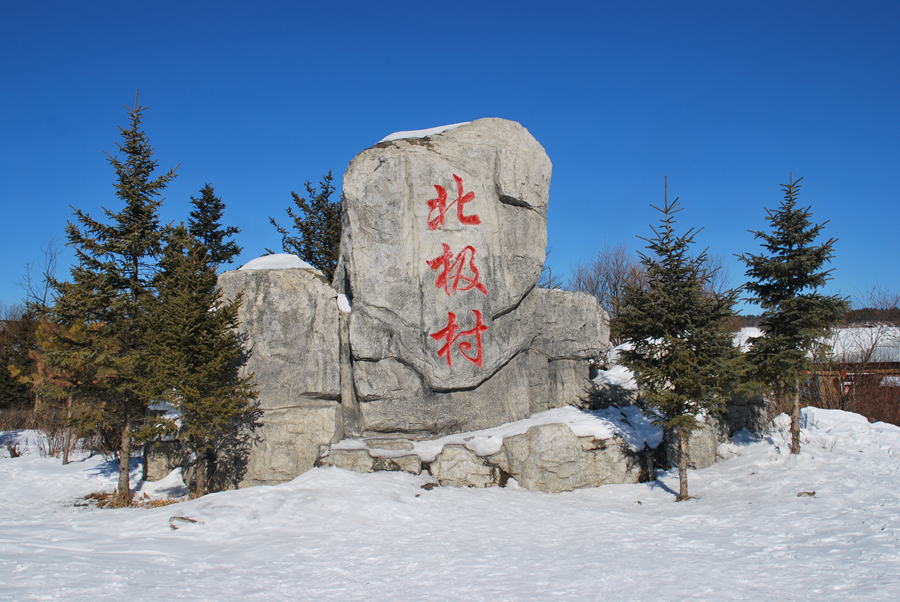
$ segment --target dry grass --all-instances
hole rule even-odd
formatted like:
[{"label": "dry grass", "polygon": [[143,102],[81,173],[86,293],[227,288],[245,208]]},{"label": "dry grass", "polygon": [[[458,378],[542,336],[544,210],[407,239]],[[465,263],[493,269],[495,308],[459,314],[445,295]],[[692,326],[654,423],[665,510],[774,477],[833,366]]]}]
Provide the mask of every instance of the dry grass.
[{"label": "dry grass", "polygon": [[[114,491],[110,492],[97,492],[89,494],[74,504],[77,507],[116,508],[122,507],[119,503],[118,491]],[[174,498],[151,499],[146,493],[141,496],[134,497],[128,507],[149,509],[163,507],[182,502],[194,498],[189,496]]]}]

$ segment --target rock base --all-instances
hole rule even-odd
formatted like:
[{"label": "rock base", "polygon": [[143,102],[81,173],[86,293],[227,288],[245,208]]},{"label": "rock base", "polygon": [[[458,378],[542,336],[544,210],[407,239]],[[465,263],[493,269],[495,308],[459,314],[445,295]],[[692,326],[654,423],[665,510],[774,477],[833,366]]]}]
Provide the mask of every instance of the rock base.
[{"label": "rock base", "polygon": [[379,441],[368,439],[366,449],[334,449],[323,445],[316,466],[332,466],[365,473],[379,471],[404,471],[416,474],[427,472],[443,486],[480,488],[506,485],[511,478],[524,488],[551,493],[610,484],[646,482],[655,478],[653,450],[634,451],[619,437],[599,440],[592,437],[576,437],[565,423],[535,426],[522,434],[506,438],[499,452],[482,457],[461,444],[448,444],[429,462],[422,462],[418,455],[403,453],[411,448],[395,441],[385,448],[374,447]]}]

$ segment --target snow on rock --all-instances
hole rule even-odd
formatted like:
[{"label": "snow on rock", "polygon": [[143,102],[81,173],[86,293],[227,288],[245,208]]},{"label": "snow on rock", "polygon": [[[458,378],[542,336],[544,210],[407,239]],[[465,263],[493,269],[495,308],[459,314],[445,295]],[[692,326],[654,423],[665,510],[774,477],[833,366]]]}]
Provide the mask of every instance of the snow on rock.
[{"label": "snow on rock", "polygon": [[182,468],[179,467],[161,480],[150,482],[145,482],[141,481],[138,485],[135,493],[138,497],[145,496],[151,500],[176,498],[184,496],[188,494],[188,489],[184,482],[182,474]]},{"label": "snow on rock", "polygon": [[339,310],[343,313],[351,313],[352,310],[350,301],[346,294],[338,294],[337,299],[338,306]]},{"label": "snow on rock", "polygon": [[596,370],[591,373],[591,380],[599,384],[619,387],[626,390],[637,390],[638,388],[632,371],[622,365],[614,365],[608,370]]},{"label": "snow on rock", "polygon": [[505,438],[523,434],[533,427],[554,424],[566,424],[577,437],[591,437],[600,440],[621,436],[633,451],[641,451],[646,447],[655,448],[662,440],[662,430],[656,426],[636,407],[611,407],[603,410],[589,411],[568,406],[539,413],[528,418],[487,429],[450,435],[431,440],[412,442],[413,450],[395,450],[371,449],[364,441],[356,439],[345,439],[331,446],[332,450],[367,449],[374,457],[400,457],[411,453],[419,456],[423,462],[432,462],[446,445],[463,445],[478,456],[488,456],[499,452]]},{"label": "snow on rock", "polygon": [[107,510],[73,505],[85,494],[114,487],[118,467],[100,457],[78,457],[67,467],[31,448],[19,459],[0,453],[0,600],[62,599],[72,602],[183,600],[194,601],[368,601],[440,599],[447,602],[479,600],[562,601],[603,600],[722,600],[887,601],[900,599],[900,497],[896,494],[900,462],[900,429],[841,412],[804,409],[801,455],[790,454],[789,418],[781,417],[766,438],[733,437],[733,455],[707,469],[690,472],[691,501],[674,504],[679,475],[669,470],[653,482],[586,489],[552,495],[515,488],[423,490],[426,478],[401,472],[361,474],[335,469],[314,469],[285,484],[228,491],[161,508]]},{"label": "snow on rock", "polygon": [[435,127],[421,130],[396,132],[389,135],[379,141],[379,143],[402,139],[413,138],[422,138],[439,134],[439,133],[459,127],[470,123],[472,122],[462,122],[454,124]]},{"label": "snow on rock", "polygon": [[296,256],[291,254],[281,253],[264,256],[254,259],[238,269],[241,270],[269,270],[292,269],[307,269],[317,271],[313,266]]}]

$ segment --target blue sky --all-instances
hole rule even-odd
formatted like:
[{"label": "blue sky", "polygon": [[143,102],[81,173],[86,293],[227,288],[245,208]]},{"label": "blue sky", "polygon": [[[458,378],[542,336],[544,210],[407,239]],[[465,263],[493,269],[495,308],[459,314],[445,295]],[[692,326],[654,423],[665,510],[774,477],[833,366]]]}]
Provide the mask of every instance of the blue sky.
[{"label": "blue sky", "polygon": [[[41,260],[41,247],[54,235],[61,239],[74,206],[100,218],[103,207],[119,210],[105,151],[113,153],[137,88],[146,111],[143,124],[162,172],[178,165],[178,177],[166,190],[162,219],[186,220],[190,198],[209,181],[227,205],[225,223],[241,227],[242,263],[281,245],[268,216],[283,222],[292,191],[332,170],[338,183],[352,157],[390,133],[496,116],[519,121],[543,144],[553,164],[548,230],[553,273],[564,276],[575,262],[592,257],[604,242],[638,248],[659,216],[648,205],[662,203],[664,175],[684,206],[678,228],[703,227],[697,245],[727,255],[733,284],[741,284],[744,269],[731,255],[760,250],[749,231],[766,228],[764,207],[776,208],[789,173],[804,177],[800,201],[811,206],[815,221],[830,220],[824,236],[838,238],[829,292],[853,296],[875,285],[900,291],[897,261],[900,244],[900,3],[894,2],[418,2],[150,2],[4,2],[0,14],[0,232],[4,261],[0,263],[0,301],[13,304],[24,296],[15,284],[27,263]],[[64,250],[58,275],[65,276],[73,254]]]}]

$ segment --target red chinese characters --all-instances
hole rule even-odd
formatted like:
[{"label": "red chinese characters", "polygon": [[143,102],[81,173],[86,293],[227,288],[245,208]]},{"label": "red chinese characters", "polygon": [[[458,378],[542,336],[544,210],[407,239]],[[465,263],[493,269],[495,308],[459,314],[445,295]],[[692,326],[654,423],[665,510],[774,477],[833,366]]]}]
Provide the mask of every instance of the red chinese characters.
[{"label": "red chinese characters", "polygon": [[470,356],[467,352],[471,351],[473,346],[469,341],[458,342],[457,348],[464,357],[480,368],[483,366],[482,341],[482,333],[487,331],[488,327],[483,324],[481,311],[471,310],[475,314],[476,322],[475,328],[457,333],[458,327],[456,316],[453,312],[448,312],[448,322],[445,328],[429,336],[437,341],[444,340],[445,344],[438,350],[437,355],[446,359],[448,367],[452,368],[452,348],[459,338],[475,336],[476,353],[475,357]]},{"label": "red chinese characters", "polygon": [[[461,178],[455,174],[453,174],[457,187],[458,197],[448,205],[447,200],[448,195],[446,189],[439,185],[434,186],[437,191],[438,197],[427,202],[430,209],[427,220],[429,230],[435,230],[440,226],[444,225],[445,221],[445,216],[449,209],[455,204],[457,205],[457,217],[460,223],[467,225],[477,225],[481,223],[480,219],[478,215],[464,215],[463,210],[463,205],[475,199],[475,192],[463,193],[463,182]],[[437,210],[438,215],[432,219],[432,214]]]},{"label": "red chinese characters", "polygon": [[[426,262],[431,269],[438,272],[435,282],[436,288],[444,290],[449,298],[454,294],[474,290],[480,291],[483,295],[488,295],[487,289],[480,281],[480,274],[475,262],[476,251],[473,246],[467,244],[455,257],[449,244],[442,243],[442,254]],[[438,357],[446,360],[448,367],[452,369],[452,359],[454,348],[468,360],[479,368],[483,367],[482,333],[488,331],[480,311],[473,309],[476,324],[473,328],[459,332],[460,327],[455,313],[447,311],[447,325],[439,331],[428,334],[433,340],[445,342],[437,352]],[[465,215],[464,205],[475,200],[475,192],[465,193],[462,178],[453,173],[457,189],[457,198],[448,204],[447,200],[448,196],[446,189],[439,185],[435,185],[438,197],[427,201],[429,212],[426,218],[428,229],[433,231],[445,225],[446,215],[455,203],[457,220],[463,225],[476,226],[481,224],[480,218],[477,214]]]},{"label": "red chinese characters", "polygon": [[[479,280],[479,272],[475,264],[476,250],[471,246],[467,246],[454,258],[450,246],[442,242],[443,254],[435,259],[426,262],[432,270],[441,270],[435,282],[437,288],[443,288],[449,297],[452,293],[463,292],[475,289],[487,296],[487,289]],[[465,269],[468,264],[468,276]]]}]

